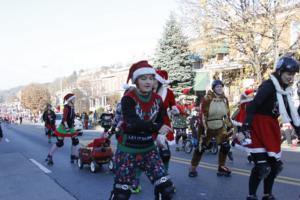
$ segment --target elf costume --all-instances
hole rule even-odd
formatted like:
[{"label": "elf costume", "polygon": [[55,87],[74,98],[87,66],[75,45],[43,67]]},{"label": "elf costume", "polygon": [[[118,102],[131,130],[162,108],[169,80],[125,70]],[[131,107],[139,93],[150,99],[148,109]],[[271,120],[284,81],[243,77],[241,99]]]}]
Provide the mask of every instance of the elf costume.
[{"label": "elf costume", "polygon": [[[122,133],[119,133],[117,149],[115,155],[115,178],[114,187],[111,193],[110,200],[126,200],[130,198],[131,190],[130,190],[132,183],[135,179],[137,169],[143,170],[150,180],[155,186],[155,196],[158,200],[160,196],[166,200],[171,200],[174,192],[173,185],[169,177],[166,173],[162,162],[154,143],[154,137],[160,130],[164,122],[164,118],[166,114],[161,97],[151,91],[146,95],[139,92],[139,88],[137,84],[137,90],[130,91],[125,94],[121,100],[122,116]],[[147,75],[155,75],[155,71],[151,65],[149,65],[147,61],[141,61],[132,65],[129,71],[128,82],[130,78],[134,84],[140,76]]]},{"label": "elf costume", "polygon": [[77,154],[77,146],[79,143],[78,137],[77,139],[78,132],[75,131],[74,126],[75,113],[74,108],[75,95],[71,93],[68,93],[64,98],[64,105],[63,116],[62,121],[60,125],[56,130],[55,133],[57,140],[56,144],[53,145],[50,150],[46,159],[47,164],[49,165],[53,165],[53,161],[52,157],[54,153],[56,150],[64,145],[64,138],[67,137],[71,137],[72,141],[71,156],[70,155],[71,161],[71,163],[75,163],[73,162],[78,159]]}]

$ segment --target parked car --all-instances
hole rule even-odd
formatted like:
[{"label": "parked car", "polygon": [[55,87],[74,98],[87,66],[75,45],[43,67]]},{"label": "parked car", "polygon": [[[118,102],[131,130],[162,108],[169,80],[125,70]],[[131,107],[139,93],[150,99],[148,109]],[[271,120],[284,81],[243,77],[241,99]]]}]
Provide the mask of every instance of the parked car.
[{"label": "parked car", "polygon": [[[83,125],[80,118],[79,117],[75,117],[74,123],[74,127],[77,132],[79,132],[79,134],[77,135],[82,136],[83,132]],[[56,113],[56,117],[55,124],[57,128],[61,123],[63,115],[63,113]]]}]

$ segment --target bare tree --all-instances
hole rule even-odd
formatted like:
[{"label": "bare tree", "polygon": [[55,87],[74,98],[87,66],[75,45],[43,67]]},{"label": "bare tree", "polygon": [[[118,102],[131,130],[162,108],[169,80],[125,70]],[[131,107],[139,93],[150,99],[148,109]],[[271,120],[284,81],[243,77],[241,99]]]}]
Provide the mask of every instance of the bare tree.
[{"label": "bare tree", "polygon": [[[213,1],[202,1],[204,2],[201,6],[198,1],[199,8],[201,11],[199,15],[201,23],[201,30],[200,37],[205,40],[210,44],[214,44],[223,41],[227,43],[231,50],[237,57],[239,62],[252,67],[258,81],[262,81],[262,72],[265,70],[266,66],[271,66],[277,59],[278,55],[290,52],[299,46],[299,36],[297,39],[292,45],[286,45],[290,43],[284,40],[285,31],[289,29],[290,23],[294,20],[298,20],[296,9],[298,9],[300,5],[298,3],[291,6],[287,6],[280,1],[274,0],[215,0]],[[196,2],[193,0],[182,0],[185,2]]]},{"label": "bare tree", "polygon": [[113,94],[107,97],[107,103],[113,107],[111,108],[115,108],[117,104],[120,100],[121,97],[120,94],[116,93],[113,93]]}]

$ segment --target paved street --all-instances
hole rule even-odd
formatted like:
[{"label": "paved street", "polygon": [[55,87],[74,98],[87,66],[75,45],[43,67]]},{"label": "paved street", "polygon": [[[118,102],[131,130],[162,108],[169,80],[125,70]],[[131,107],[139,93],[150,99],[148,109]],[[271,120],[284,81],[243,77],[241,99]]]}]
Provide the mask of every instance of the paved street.
[{"label": "paved street", "polygon": [[[47,139],[42,126],[26,124],[24,125],[2,125],[5,136],[0,145],[0,162],[1,166],[0,181],[0,199],[27,200],[29,195],[27,194],[30,190],[31,199],[55,199],[102,200],[108,199],[113,183],[113,175],[108,169],[107,165],[103,166],[102,170],[96,174],[92,174],[87,166],[81,170],[74,164],[70,164],[69,160],[70,154],[70,140],[65,140],[65,146],[54,154],[54,166],[48,167],[44,160],[51,145],[47,143]],[[252,165],[247,163],[245,154],[234,149],[234,162],[228,162],[228,166],[233,170],[232,178],[216,177],[216,170],[217,156],[209,153],[205,154],[202,164],[198,170],[199,174],[198,178],[189,178],[187,175],[191,154],[187,154],[183,152],[176,152],[172,149],[173,157],[170,166],[170,172],[177,189],[175,200],[216,200],[220,199],[229,200],[243,200],[247,194],[247,185],[249,173]],[[300,190],[300,175],[299,171],[300,157],[300,153],[296,148],[291,151],[283,151],[284,170],[276,180],[274,188],[274,194],[281,200],[299,200]],[[131,196],[133,200],[153,200],[153,187],[144,175],[141,177],[142,193]],[[88,140],[97,137],[97,131],[85,131],[80,140]],[[261,198],[262,188],[261,184],[258,194]],[[14,197],[10,197],[13,193]]]}]

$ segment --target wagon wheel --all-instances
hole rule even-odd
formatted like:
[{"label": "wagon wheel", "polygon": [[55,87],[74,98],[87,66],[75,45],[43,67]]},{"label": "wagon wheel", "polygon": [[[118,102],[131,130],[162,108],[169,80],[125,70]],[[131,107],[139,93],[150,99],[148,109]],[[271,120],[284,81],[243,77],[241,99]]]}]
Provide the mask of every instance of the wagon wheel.
[{"label": "wagon wheel", "polygon": [[82,169],[84,165],[82,161],[82,158],[79,157],[77,161],[77,166],[78,164],[79,169]]},{"label": "wagon wheel", "polygon": [[99,165],[94,161],[92,161],[90,165],[90,170],[92,173],[96,173],[97,169],[98,171]]}]

